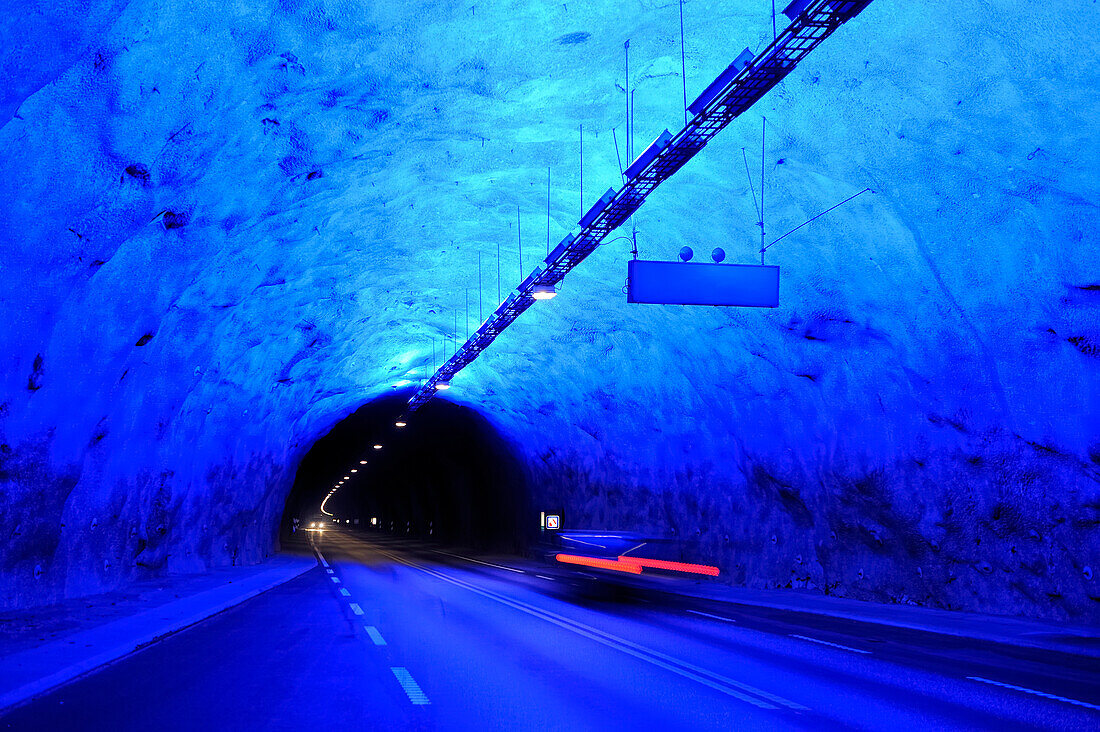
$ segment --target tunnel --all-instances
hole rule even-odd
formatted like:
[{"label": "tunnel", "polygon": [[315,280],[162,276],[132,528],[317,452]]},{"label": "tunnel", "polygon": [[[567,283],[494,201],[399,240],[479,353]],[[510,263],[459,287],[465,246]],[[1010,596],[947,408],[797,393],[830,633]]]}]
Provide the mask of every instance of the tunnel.
[{"label": "tunnel", "polygon": [[0,729],[349,727],[413,729],[648,728],[1096,728],[1100,701],[1100,182],[1100,4],[993,0],[962,5],[921,0],[673,0],[538,1],[206,0],[31,0],[0,13],[0,688]]},{"label": "tunnel", "polygon": [[281,536],[287,537],[295,523],[325,521],[493,551],[522,552],[535,532],[523,471],[511,445],[477,411],[438,398],[409,418],[405,413],[409,392],[380,397],[358,408],[312,445],[299,464],[280,524]]}]

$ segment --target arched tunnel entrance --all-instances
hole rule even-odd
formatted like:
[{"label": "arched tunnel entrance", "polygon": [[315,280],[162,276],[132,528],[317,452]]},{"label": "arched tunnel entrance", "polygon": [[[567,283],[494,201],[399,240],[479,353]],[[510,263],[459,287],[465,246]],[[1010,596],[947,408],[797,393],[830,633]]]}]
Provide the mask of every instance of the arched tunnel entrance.
[{"label": "arched tunnel entrance", "polygon": [[510,445],[489,422],[475,411],[438,398],[404,419],[405,426],[397,427],[407,402],[407,395],[395,394],[370,401],[335,426],[312,446],[299,465],[291,492],[286,500],[281,527],[284,538],[296,517],[304,526],[316,520],[337,521],[343,526],[502,551],[522,551],[528,500],[523,470]]}]

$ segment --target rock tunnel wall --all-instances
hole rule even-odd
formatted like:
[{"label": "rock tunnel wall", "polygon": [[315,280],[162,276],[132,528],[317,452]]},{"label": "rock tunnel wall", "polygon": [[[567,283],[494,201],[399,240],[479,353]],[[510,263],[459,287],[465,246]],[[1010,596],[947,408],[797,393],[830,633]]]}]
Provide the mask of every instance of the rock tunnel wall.
[{"label": "rock tunnel wall", "polygon": [[[682,122],[676,8],[658,3],[360,3],[299,1],[164,6],[153,2],[22,5],[4,14],[0,125],[0,577],[5,605],[30,605],[117,585],[144,574],[258,560],[275,548],[275,528],[297,464],[312,442],[361,404],[430,371],[433,349],[466,321],[463,303],[483,258],[485,312],[496,302],[496,244],[502,243],[503,290],[520,280],[515,211],[520,210],[528,270],[545,237],[545,175],[552,168],[551,242],[568,233],[579,216],[577,124],[585,124],[585,201],[616,181],[625,105],[622,40],[631,38],[636,146]],[[1096,621],[1100,518],[1100,291],[1098,230],[1096,5],[1027,4],[998,0],[967,8],[877,0],[656,194],[635,217],[642,257],[670,260],[682,245],[726,248],[730,261],[754,262],[759,234],[742,148],[759,193],[759,114],[768,115],[766,227],[775,236],[866,186],[875,190],[775,246],[768,259],[782,267],[781,308],[768,312],[627,305],[621,293],[629,247],[621,239],[604,246],[454,382],[453,398],[483,412],[525,456],[535,501],[562,502],[574,524],[694,535],[699,558],[720,563],[732,581],[757,586],[803,586],[853,597]],[[759,2],[686,2],[688,94],[696,93],[746,45],[760,51],[772,32]]]}]

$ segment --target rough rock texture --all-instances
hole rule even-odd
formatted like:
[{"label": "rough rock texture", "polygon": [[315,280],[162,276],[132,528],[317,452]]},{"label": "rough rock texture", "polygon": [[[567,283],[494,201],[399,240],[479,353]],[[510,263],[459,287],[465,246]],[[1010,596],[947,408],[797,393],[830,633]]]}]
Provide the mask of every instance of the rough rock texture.
[{"label": "rough rock texture", "polygon": [[[275,527],[298,462],[311,443],[362,403],[426,372],[483,260],[485,309],[496,303],[496,244],[502,244],[504,291],[519,280],[515,211],[520,208],[527,270],[545,245],[546,167],[552,168],[552,242],[571,229],[579,214],[577,125],[585,124],[585,201],[618,180],[611,129],[624,144],[623,40],[630,37],[638,146],[682,120],[676,6],[656,3],[207,2],[134,2],[7,4],[0,21],[0,574],[3,605],[28,605],[118,585],[143,574],[257,560],[274,548]],[[759,194],[759,114],[768,115],[766,223],[772,237],[866,186],[875,190],[783,241],[769,256],[782,267],[781,308],[769,312],[627,305],[621,292],[629,249],[622,239],[606,245],[569,278],[557,300],[540,304],[455,382],[452,398],[483,411],[526,460],[535,502],[565,503],[572,524],[697,535],[697,559],[719,562],[735,583],[805,587],[861,598],[1094,621],[1100,618],[1100,253],[1098,5],[994,0],[971,5],[877,0],[648,201],[636,219],[643,258],[672,258],[681,245],[726,247],[732,261],[754,262],[759,233],[740,148],[745,147]],[[746,45],[759,51],[771,37],[760,2],[686,2],[689,95],[696,93]]]}]

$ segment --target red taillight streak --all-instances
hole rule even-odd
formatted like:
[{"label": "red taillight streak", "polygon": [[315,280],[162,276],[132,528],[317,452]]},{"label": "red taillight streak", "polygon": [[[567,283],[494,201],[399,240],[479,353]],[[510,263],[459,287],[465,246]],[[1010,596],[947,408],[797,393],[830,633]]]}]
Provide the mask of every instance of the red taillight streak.
[{"label": "red taillight streak", "polygon": [[719,568],[712,566],[641,558],[626,556],[618,556],[618,562],[639,567],[645,567],[713,576],[718,576]]},{"label": "red taillight streak", "polygon": [[584,556],[565,554],[556,554],[555,559],[560,562],[635,574],[641,574],[642,570],[641,566],[610,560]]}]

